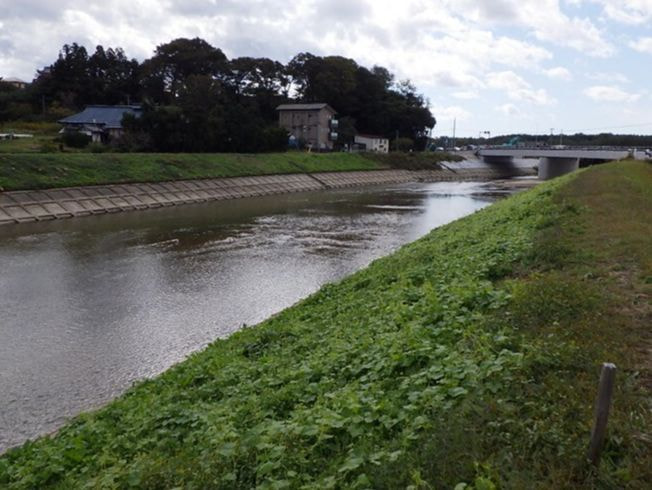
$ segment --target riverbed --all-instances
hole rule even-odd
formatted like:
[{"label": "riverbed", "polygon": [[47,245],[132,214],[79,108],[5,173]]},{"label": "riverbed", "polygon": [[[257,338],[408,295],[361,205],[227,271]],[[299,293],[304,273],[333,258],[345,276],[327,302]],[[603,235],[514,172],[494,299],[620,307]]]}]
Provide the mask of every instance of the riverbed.
[{"label": "riverbed", "polygon": [[247,325],[255,324],[317,290],[322,285],[342,278],[441,225],[478,210],[511,190],[485,183],[438,183],[406,184],[270,196],[198,204],[133,213],[2,227],[0,240],[0,451],[56,429],[72,416],[104,404],[141,379],[154,376],[212,341]]}]

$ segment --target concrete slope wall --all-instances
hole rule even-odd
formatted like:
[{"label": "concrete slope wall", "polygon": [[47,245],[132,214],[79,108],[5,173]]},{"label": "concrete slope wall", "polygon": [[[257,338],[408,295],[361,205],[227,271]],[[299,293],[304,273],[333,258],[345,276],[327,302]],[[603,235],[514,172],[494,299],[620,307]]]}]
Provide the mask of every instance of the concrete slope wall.
[{"label": "concrete slope wall", "polygon": [[498,172],[485,169],[477,169],[466,171],[421,171],[393,170],[277,175],[213,179],[189,180],[158,183],[116,184],[41,190],[0,192],[0,225],[7,224],[39,221],[154,208],[218,200],[285,193],[357,186],[423,181],[486,179],[505,177]]}]

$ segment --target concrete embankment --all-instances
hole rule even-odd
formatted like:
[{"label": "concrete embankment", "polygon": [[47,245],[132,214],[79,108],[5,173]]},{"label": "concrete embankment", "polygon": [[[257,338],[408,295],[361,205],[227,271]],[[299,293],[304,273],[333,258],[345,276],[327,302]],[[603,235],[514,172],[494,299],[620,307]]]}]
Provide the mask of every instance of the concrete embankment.
[{"label": "concrete embankment", "polygon": [[154,208],[211,201],[266,195],[347,187],[423,181],[485,180],[533,174],[532,169],[511,169],[509,174],[497,169],[487,168],[452,169],[420,171],[394,170],[335,172],[189,180],[153,183],[117,184],[38,190],[0,192],[0,225],[49,220]]}]

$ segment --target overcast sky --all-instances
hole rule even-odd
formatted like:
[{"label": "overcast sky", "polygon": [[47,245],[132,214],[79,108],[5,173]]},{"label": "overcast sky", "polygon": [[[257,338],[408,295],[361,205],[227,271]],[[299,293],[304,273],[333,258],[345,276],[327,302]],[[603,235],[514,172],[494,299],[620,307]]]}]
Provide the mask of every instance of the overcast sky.
[{"label": "overcast sky", "polygon": [[652,134],[652,0],[171,0],[0,0],[0,76],[33,79],[36,69],[53,62],[64,43],[78,42],[92,52],[97,44],[123,48],[129,56],[142,60],[150,56],[155,46],[178,37],[202,37],[231,57],[245,56],[266,57],[286,62],[299,51],[322,55],[336,54],[351,57],[364,66],[385,65],[401,79],[410,78],[429,100],[438,124],[434,134],[450,134],[456,118],[458,135],[477,136],[481,130],[494,134],[515,132],[560,133],[605,131]]}]

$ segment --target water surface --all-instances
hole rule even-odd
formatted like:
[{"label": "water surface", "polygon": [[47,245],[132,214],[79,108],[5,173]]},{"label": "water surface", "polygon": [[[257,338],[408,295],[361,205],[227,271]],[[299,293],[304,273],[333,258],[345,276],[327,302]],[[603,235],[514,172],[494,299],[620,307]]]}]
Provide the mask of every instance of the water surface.
[{"label": "water surface", "polygon": [[127,389],[134,381],[157,374],[217,338],[225,336],[247,324],[255,324],[317,290],[323,284],[341,278],[440,225],[484,207],[495,198],[488,186],[477,183],[436,183],[399,185],[261,197],[119,214],[0,228],[0,451],[41,434],[51,432],[80,411],[99,406]]}]

